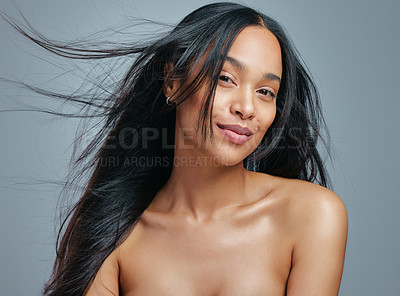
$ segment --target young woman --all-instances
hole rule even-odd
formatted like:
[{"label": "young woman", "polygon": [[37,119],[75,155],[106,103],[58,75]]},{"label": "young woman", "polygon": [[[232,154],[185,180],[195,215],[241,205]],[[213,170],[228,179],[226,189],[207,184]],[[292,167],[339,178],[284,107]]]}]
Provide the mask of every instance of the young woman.
[{"label": "young woman", "polygon": [[133,45],[110,50],[90,50],[55,44],[37,35],[31,35],[14,24],[21,32],[43,47],[62,56],[87,59],[134,56],[135,61],[121,82],[102,105],[95,99],[88,102],[70,95],[67,100],[96,108],[106,120],[102,130],[77,161],[85,162],[91,152],[96,153],[87,168],[94,168],[83,195],[65,220],[66,228],[62,230],[53,274],[44,291],[45,295],[241,295],[338,295],[343,266],[347,233],[347,217],[345,208],[338,196],[328,189],[328,178],[316,144],[320,135],[321,115],[318,94],[312,81],[285,32],[276,21],[248,7],[231,3],[218,3],[205,6],[189,14],[168,34],[145,46]]}]

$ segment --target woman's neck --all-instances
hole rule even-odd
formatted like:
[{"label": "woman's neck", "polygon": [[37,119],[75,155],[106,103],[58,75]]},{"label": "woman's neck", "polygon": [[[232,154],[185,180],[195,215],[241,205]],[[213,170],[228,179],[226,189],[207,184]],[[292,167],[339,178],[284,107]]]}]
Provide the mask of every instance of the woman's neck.
[{"label": "woman's neck", "polygon": [[233,166],[225,166],[213,162],[212,158],[199,157],[175,156],[173,169],[170,178],[164,187],[160,190],[150,208],[158,211],[173,212],[178,212],[198,221],[204,220],[215,216],[219,211],[245,203],[247,198],[250,180],[249,173],[243,166],[243,162]]}]

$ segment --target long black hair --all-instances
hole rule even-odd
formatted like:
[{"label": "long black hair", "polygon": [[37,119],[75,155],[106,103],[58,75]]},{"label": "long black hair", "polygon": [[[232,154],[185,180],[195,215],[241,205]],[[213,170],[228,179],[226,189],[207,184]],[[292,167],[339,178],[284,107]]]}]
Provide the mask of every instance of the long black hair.
[{"label": "long black hair", "polygon": [[[33,91],[81,105],[95,111],[85,117],[96,116],[102,118],[103,126],[90,143],[73,161],[74,167],[81,166],[81,173],[71,177],[70,185],[85,172],[90,172],[90,177],[79,200],[68,212],[59,233],[56,259],[52,276],[44,289],[44,295],[75,295],[82,294],[107,256],[121,243],[170,176],[173,166],[175,126],[175,106],[166,105],[163,89],[166,80],[180,78],[184,82],[173,98],[181,104],[201,87],[207,83],[208,89],[197,124],[203,127],[204,136],[208,131],[204,128],[211,117],[213,100],[220,73],[228,52],[237,35],[247,26],[258,26],[266,28],[276,36],[281,47],[283,74],[277,101],[277,112],[274,121],[256,150],[244,160],[244,166],[249,170],[290,178],[302,179],[329,187],[329,179],[317,143],[325,124],[322,116],[318,92],[304,64],[285,31],[275,20],[243,5],[232,3],[217,3],[204,6],[192,12],[169,32],[149,43],[139,42],[132,44],[124,44],[117,48],[93,49],[48,40],[30,26],[24,27],[11,19],[6,19],[14,28],[40,46],[60,56],[75,59],[105,59],[125,56],[134,57],[133,62],[125,75],[104,100],[94,96],[63,95],[28,86]],[[193,74],[194,65],[200,65],[200,70]]]}]

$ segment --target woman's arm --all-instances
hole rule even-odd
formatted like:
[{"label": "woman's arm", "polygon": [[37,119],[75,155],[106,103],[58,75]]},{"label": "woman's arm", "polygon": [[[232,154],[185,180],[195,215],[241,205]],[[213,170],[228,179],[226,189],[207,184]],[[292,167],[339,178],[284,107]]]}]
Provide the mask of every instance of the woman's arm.
[{"label": "woman's arm", "polygon": [[334,193],[326,189],[314,191],[308,197],[299,199],[296,203],[295,208],[301,207],[302,211],[297,211],[296,218],[297,222],[296,231],[296,240],[293,251],[292,258],[292,268],[289,277],[287,287],[287,296],[301,295],[316,296],[323,296],[338,295],[343,268],[347,238],[347,231],[348,223],[346,210],[340,198]]},{"label": "woman's arm", "polygon": [[104,262],[98,271],[94,279],[89,286],[86,293],[83,295],[88,296],[119,296],[119,267],[117,255],[119,251],[114,251]]}]

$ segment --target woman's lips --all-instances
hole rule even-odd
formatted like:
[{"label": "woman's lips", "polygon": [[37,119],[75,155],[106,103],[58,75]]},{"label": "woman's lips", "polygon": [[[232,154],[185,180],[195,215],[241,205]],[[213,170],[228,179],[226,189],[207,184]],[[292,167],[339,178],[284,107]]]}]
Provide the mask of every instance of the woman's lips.
[{"label": "woman's lips", "polygon": [[229,125],[217,124],[218,129],[226,136],[227,136],[230,141],[236,144],[243,144],[249,140],[253,134],[253,133],[250,129],[236,125]]}]

